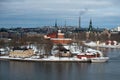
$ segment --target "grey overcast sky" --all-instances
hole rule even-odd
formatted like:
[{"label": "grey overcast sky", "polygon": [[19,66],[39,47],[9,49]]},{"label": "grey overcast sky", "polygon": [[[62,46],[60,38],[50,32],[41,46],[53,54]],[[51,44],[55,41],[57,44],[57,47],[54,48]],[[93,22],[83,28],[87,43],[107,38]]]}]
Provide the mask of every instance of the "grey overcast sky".
[{"label": "grey overcast sky", "polygon": [[78,26],[78,17],[81,16],[81,23],[82,27],[88,27],[90,19],[92,19],[93,25],[95,27],[102,27],[111,28],[116,27],[120,25],[120,0],[0,0],[0,27],[32,27],[47,26],[54,26],[55,19],[57,19],[59,27],[60,26],[64,26],[65,19],[67,25],[76,26]]}]

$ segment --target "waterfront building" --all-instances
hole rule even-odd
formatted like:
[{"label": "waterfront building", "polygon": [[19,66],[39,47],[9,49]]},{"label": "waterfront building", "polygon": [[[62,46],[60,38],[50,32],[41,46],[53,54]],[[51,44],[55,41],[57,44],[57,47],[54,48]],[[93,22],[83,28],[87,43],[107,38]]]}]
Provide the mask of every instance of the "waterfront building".
[{"label": "waterfront building", "polygon": [[116,32],[120,32],[120,26],[117,27],[112,29],[111,31]]},{"label": "waterfront building", "polygon": [[14,50],[9,53],[9,57],[24,58],[27,58],[33,56],[34,52],[32,49],[22,48],[14,48],[16,49],[12,49]]},{"label": "waterfront building", "polygon": [[70,38],[65,38],[64,36],[65,34],[60,31],[62,30],[58,30],[58,33],[54,32],[55,33],[51,33],[49,34],[44,36],[45,39],[50,39],[53,43],[54,44],[68,44],[72,42],[72,39]]}]

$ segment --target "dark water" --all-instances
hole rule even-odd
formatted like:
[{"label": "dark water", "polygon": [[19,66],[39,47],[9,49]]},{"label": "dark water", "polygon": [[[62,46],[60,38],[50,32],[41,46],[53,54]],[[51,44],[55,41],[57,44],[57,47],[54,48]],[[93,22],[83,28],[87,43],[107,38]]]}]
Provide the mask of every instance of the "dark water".
[{"label": "dark water", "polygon": [[119,80],[120,78],[120,49],[104,49],[105,55],[109,56],[110,58],[110,60],[106,63],[50,63],[32,62],[27,62],[9,61],[0,61],[0,80]]}]

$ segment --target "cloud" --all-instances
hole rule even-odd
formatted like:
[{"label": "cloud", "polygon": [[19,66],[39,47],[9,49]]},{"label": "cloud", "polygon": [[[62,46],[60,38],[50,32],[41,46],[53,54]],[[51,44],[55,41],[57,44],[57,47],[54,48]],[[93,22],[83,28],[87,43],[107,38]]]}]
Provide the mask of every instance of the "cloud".
[{"label": "cloud", "polygon": [[[18,19],[20,20],[25,19],[23,20],[36,19],[46,19],[46,22],[49,18],[50,19],[54,20],[53,19],[57,18],[62,20],[63,19],[68,19],[73,20],[77,19],[78,16],[81,15],[85,18],[83,19],[89,19],[90,17],[97,18],[102,18],[104,21],[104,18],[108,18],[109,20],[109,16],[111,19],[111,15],[113,17],[119,17],[120,11],[119,9],[120,5],[118,4],[119,0],[0,0],[0,20],[5,19],[10,19],[14,20]],[[119,22],[118,20],[117,22]]]}]

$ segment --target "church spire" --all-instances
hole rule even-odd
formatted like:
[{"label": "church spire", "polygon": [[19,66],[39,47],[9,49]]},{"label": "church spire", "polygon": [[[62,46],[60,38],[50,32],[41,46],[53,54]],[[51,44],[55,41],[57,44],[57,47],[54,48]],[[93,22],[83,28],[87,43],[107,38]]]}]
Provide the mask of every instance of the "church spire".
[{"label": "church spire", "polygon": [[55,20],[55,28],[57,28],[57,20]]},{"label": "church spire", "polygon": [[90,21],[88,31],[92,31],[93,27],[92,29],[92,20],[90,18]]},{"label": "church spire", "polygon": [[65,22],[64,26],[66,29],[66,19]]},{"label": "church spire", "polygon": [[57,19],[55,21],[55,29],[57,29],[58,31]]}]

